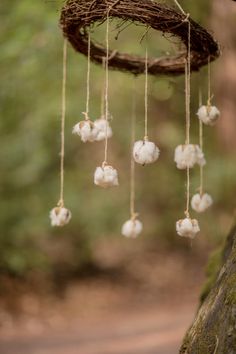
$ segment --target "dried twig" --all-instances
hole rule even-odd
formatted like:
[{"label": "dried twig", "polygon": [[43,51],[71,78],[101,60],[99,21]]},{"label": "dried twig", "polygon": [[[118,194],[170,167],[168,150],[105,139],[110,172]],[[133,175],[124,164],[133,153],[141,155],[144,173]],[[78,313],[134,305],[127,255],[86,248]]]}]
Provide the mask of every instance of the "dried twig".
[{"label": "dried twig", "polygon": [[[208,63],[208,57],[212,61],[219,57],[220,53],[218,45],[211,35],[205,29],[189,18],[186,19],[186,14],[177,11],[163,4],[150,0],[67,0],[62,10],[60,23],[64,35],[78,52],[87,55],[88,50],[88,39],[86,27],[94,25],[95,23],[100,24],[106,21],[106,16],[109,8],[109,17],[114,18],[119,18],[125,22],[128,21],[135,24],[144,25],[165,34],[177,37],[187,48],[188,40],[188,21],[190,22],[191,28],[191,70],[196,71]],[[179,51],[176,55],[157,58],[149,58],[148,69],[149,74],[156,75],[160,74],[171,75],[178,75],[184,73],[186,53],[187,51]],[[114,51],[110,50],[109,68],[132,73],[137,75],[145,72],[145,58],[116,51],[114,56]],[[91,41],[91,60],[102,65],[102,59],[106,54],[105,48],[101,45]]]}]

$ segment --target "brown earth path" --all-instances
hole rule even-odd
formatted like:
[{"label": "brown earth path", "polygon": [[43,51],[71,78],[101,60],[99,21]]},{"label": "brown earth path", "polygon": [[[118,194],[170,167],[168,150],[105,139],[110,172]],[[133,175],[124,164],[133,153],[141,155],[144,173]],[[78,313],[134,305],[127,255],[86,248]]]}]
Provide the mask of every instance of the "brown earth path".
[{"label": "brown earth path", "polygon": [[193,317],[194,309],[194,304],[190,305],[189,304],[182,307],[166,308],[162,309],[154,308],[144,312],[130,314],[127,312],[122,314],[108,316],[99,322],[93,323],[87,323],[84,321],[74,323],[73,328],[69,328],[62,330],[49,330],[37,335],[30,335],[30,333],[17,334],[0,337],[0,353],[3,354],[172,354],[177,353],[183,336]]},{"label": "brown earth path", "polygon": [[14,299],[18,298],[18,310],[13,312],[7,310],[12,310],[12,304],[9,300],[8,308],[0,305],[0,354],[177,354],[183,337],[193,318],[198,305],[199,295],[204,279],[205,258],[191,252],[180,253],[174,251],[157,253],[132,257],[126,266],[125,275],[121,276],[112,271],[111,277],[96,277],[70,283],[62,294],[51,295],[42,288],[43,292],[39,292],[24,290],[20,297],[18,291],[12,291]]}]

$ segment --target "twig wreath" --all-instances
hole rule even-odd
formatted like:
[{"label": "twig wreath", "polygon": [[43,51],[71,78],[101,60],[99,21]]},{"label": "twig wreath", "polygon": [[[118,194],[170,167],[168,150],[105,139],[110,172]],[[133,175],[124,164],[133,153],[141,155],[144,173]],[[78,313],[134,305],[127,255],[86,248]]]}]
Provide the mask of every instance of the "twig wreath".
[{"label": "twig wreath", "polygon": [[[191,71],[197,71],[203,66],[207,64],[209,59],[213,62],[220,54],[219,47],[217,43],[207,31],[183,12],[179,12],[172,8],[154,1],[155,0],[68,0],[62,9],[60,22],[63,33],[75,50],[87,56],[88,50],[88,37],[87,28],[97,23],[103,23],[106,19],[108,10],[110,18],[118,18],[124,21],[131,22],[144,25],[166,34],[170,34],[180,38],[181,41],[187,48],[188,44],[188,23],[190,23],[191,29],[191,40],[190,44],[191,52]],[[148,73],[154,75],[164,74],[169,75],[176,75],[185,73],[185,67],[186,51],[183,50],[175,56],[169,56],[157,58],[149,58],[148,63]],[[133,55],[110,50],[109,55],[109,68],[132,73],[137,75],[145,73],[145,58]],[[106,48],[97,43],[91,42],[91,60],[96,63],[102,64],[103,58],[106,57]]]},{"label": "twig wreath", "polygon": [[[204,192],[203,171],[206,161],[203,149],[203,124],[213,126],[219,118],[220,113],[216,107],[212,105],[210,63],[220,55],[218,44],[207,31],[191,19],[189,14],[185,12],[177,0],[173,0],[181,12],[151,0],[67,0],[62,10],[60,22],[64,34],[63,65],[61,128],[60,196],[58,204],[50,213],[51,222],[52,226],[63,226],[71,220],[71,212],[64,207],[64,163],[65,141],[66,87],[67,40],[79,52],[87,56],[87,86],[86,111],[81,113],[86,117],[75,125],[72,132],[80,137],[83,143],[91,143],[104,141],[104,159],[100,166],[95,169],[94,178],[94,184],[100,187],[107,188],[114,187],[119,185],[118,171],[108,163],[108,139],[112,137],[113,133],[110,123],[109,98],[109,69],[124,71],[135,75],[145,74],[144,104],[145,108],[144,131],[143,137],[135,142],[136,103],[135,82],[133,88],[133,104],[131,128],[130,198],[130,219],[124,223],[121,231],[124,236],[135,238],[142,232],[143,224],[139,219],[135,207],[135,162],[144,166],[155,162],[159,159],[160,151],[155,142],[149,140],[148,117],[148,75],[176,75],[185,74],[185,108],[186,112],[185,131],[185,142],[175,148],[174,160],[179,170],[186,170],[186,208],[184,212],[185,218],[176,221],[176,230],[179,236],[193,239],[200,230],[198,221],[190,217],[190,205],[195,212],[202,213],[212,205],[213,201],[210,195]],[[109,34],[110,18],[120,18],[124,26],[126,21],[146,26],[146,31],[142,39],[146,36],[146,53],[145,58],[129,54],[123,54],[110,49]],[[206,105],[202,105],[202,96],[201,91],[199,87],[199,109],[197,113],[199,120],[199,144],[190,143],[191,109],[191,71],[198,71],[204,64],[208,64],[208,97]],[[148,32],[149,28],[173,35],[179,38],[186,48],[174,56],[169,56],[158,58],[148,58]],[[90,118],[90,79],[91,61],[102,65],[105,73],[104,84],[102,88],[101,107],[101,118],[94,120]],[[105,47],[91,40],[91,28],[95,23],[100,24],[106,21]],[[200,166],[200,183],[199,192],[190,198],[190,170],[196,165]]]}]

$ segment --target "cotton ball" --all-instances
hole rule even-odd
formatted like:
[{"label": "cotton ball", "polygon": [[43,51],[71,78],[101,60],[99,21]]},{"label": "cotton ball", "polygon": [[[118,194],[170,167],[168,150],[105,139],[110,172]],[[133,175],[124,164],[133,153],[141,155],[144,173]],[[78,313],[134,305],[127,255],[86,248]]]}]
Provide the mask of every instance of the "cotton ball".
[{"label": "cotton ball", "polygon": [[204,155],[202,151],[198,145],[188,144],[184,145],[180,145],[176,147],[175,152],[174,160],[177,164],[177,168],[180,169],[193,168],[196,163],[197,163],[201,166],[205,166],[206,162]]},{"label": "cotton ball", "polygon": [[186,218],[178,221],[177,220],[176,226],[176,230],[179,236],[184,237],[191,238],[189,239],[194,239],[197,233],[200,232],[200,228],[197,220],[195,219]]},{"label": "cotton ball", "polygon": [[81,121],[74,126],[72,132],[74,134],[76,134],[80,136],[82,141],[85,142],[94,142],[96,139],[98,132],[98,131],[94,124],[91,120],[83,120],[85,121]]},{"label": "cotton ball", "polygon": [[209,208],[213,203],[212,197],[208,194],[206,193],[202,195],[201,195],[198,193],[192,197],[191,202],[192,209],[199,213],[203,212]]},{"label": "cotton ball", "polygon": [[67,209],[63,207],[56,207],[50,211],[50,215],[51,223],[52,226],[63,226],[69,223],[70,220],[72,215],[70,211],[70,210]]},{"label": "cotton ball", "polygon": [[107,138],[111,138],[113,134],[112,131],[112,129],[109,123],[106,119],[102,118],[95,120],[94,125],[94,126],[97,130],[97,135],[95,140],[97,141],[101,141],[105,139],[107,134]]},{"label": "cotton ball", "polygon": [[95,171],[94,177],[94,181],[95,185],[101,186],[101,187],[105,188],[119,185],[118,180],[118,174],[116,169],[115,169],[111,166],[103,166],[101,167],[97,167]]},{"label": "cotton ball", "polygon": [[122,235],[129,238],[135,238],[141,233],[143,229],[143,225],[142,224],[139,220],[135,219],[130,219],[123,224],[122,229]]},{"label": "cotton ball", "polygon": [[204,124],[212,126],[215,124],[218,119],[220,115],[220,111],[217,108],[217,107],[209,105],[204,105],[200,107],[197,113],[198,117]]},{"label": "cotton ball", "polygon": [[199,166],[203,166],[206,165],[206,160],[204,154],[202,150],[199,146],[200,145],[195,145],[196,158],[196,162]]},{"label": "cotton ball", "polygon": [[160,150],[159,149],[153,142],[149,142],[148,140],[141,140],[136,142],[135,143],[133,149],[133,154],[134,160],[138,163],[142,165],[153,163],[157,160],[160,154]]}]

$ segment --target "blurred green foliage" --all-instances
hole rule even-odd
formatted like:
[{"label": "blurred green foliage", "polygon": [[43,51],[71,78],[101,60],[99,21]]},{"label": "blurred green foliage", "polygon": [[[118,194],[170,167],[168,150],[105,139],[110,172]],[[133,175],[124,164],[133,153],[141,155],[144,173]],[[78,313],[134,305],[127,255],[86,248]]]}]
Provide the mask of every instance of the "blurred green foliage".
[{"label": "blurred green foliage", "polygon": [[[117,72],[110,72],[110,109],[114,118],[112,122],[114,137],[109,144],[109,161],[120,170],[120,187],[113,190],[101,190],[93,185],[93,171],[103,160],[103,144],[82,144],[79,138],[70,135],[73,125],[83,118],[81,114],[85,106],[86,58],[69,49],[67,99],[65,189],[67,207],[71,209],[73,216],[71,223],[63,229],[51,229],[48,217],[49,210],[57,204],[59,189],[60,113],[62,62],[62,38],[58,23],[61,1],[4,0],[0,2],[0,73],[1,77],[0,100],[1,119],[0,123],[1,137],[0,159],[1,163],[0,186],[1,193],[0,208],[0,270],[22,275],[33,269],[42,269],[49,273],[58,268],[77,272],[93,258],[91,244],[101,238],[120,237],[120,227],[129,216],[129,195],[130,123],[133,77]],[[146,228],[142,237],[154,243],[167,242],[171,244],[176,243],[175,221],[183,216],[185,185],[185,173],[177,171],[173,162],[173,150],[177,144],[184,142],[184,78],[159,77],[150,79],[149,115],[150,119],[150,138],[156,141],[163,153],[157,165],[144,168],[137,166],[137,209]],[[217,243],[228,228],[234,203],[232,194],[236,187],[236,166],[231,155],[225,153],[213,129],[205,129],[206,154],[209,162],[206,171],[207,190],[215,197],[215,206],[205,215],[199,217],[203,230],[201,238]],[[115,40],[117,23],[113,21],[111,32],[111,47],[129,52],[144,53],[145,45],[139,41],[146,28],[132,25],[119,34],[119,39]],[[91,118],[98,118],[100,114],[100,102],[104,73],[100,67],[92,65]],[[156,56],[175,50],[175,44],[150,30],[149,47],[151,55]],[[143,137],[144,109],[144,77],[136,78],[137,102],[137,138]],[[190,3],[186,0],[181,2],[198,22],[207,24],[208,6],[205,0]],[[193,74],[192,113],[194,118],[198,103],[198,74]],[[197,143],[198,135],[197,118],[192,121],[192,139]],[[92,35],[98,39],[104,41],[104,26],[100,26]],[[198,187],[199,174],[197,170],[192,174],[192,190]],[[201,82],[206,84],[206,70],[202,69]]]}]

